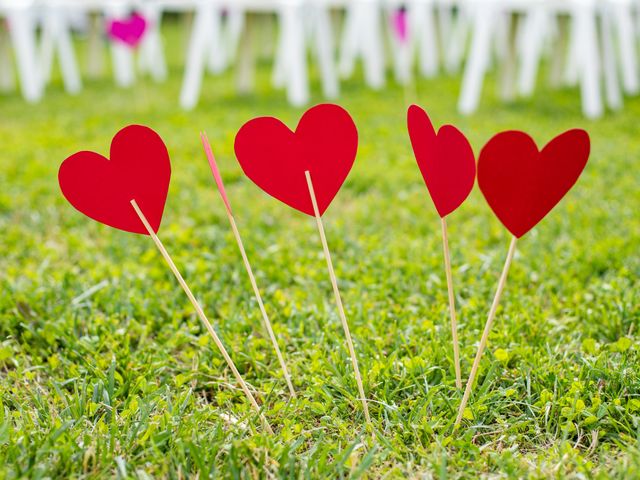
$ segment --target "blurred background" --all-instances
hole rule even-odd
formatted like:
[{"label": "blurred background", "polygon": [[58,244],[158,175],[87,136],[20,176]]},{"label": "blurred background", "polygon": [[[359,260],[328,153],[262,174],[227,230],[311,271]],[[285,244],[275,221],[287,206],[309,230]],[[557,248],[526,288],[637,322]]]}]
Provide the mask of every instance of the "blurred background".
[{"label": "blurred background", "polygon": [[[115,88],[130,88],[142,75],[161,83],[167,79],[167,40],[161,32],[168,22],[180,30],[182,44],[178,61],[182,81],[180,91],[174,101],[186,110],[196,107],[211,76],[234,70],[238,96],[254,90],[254,68],[257,60],[267,58],[272,62],[271,82],[294,107],[308,104],[315,89],[323,100],[339,100],[342,80],[352,78],[361,59],[364,73],[362,80],[367,89],[380,90],[391,81],[407,87],[408,93],[419,78],[432,78],[441,75],[455,76],[459,84],[457,110],[468,115],[483,107],[485,77],[493,71],[499,74],[499,96],[504,101],[538,96],[540,82],[557,87],[576,86],[575,100],[586,117],[598,118],[608,110],[622,109],[625,96],[639,93],[637,47],[640,21],[635,0],[177,0],[0,0],[0,88],[3,92],[18,91],[28,103],[38,102],[45,98],[53,78],[52,69],[59,66],[65,91],[72,96],[97,78],[111,77]],[[311,71],[317,71],[319,85],[310,85]],[[539,73],[542,62],[549,68]]]}]

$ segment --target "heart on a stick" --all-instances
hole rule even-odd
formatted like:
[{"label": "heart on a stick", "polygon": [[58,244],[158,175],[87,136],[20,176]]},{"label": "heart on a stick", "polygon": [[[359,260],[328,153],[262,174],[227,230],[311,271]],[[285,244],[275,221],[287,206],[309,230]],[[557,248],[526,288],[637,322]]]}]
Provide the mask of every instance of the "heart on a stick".
[{"label": "heart on a stick", "polygon": [[245,174],[265,192],[293,208],[314,217],[314,212],[305,172],[309,171],[317,200],[320,216],[324,213],[340,189],[352,167],[357,153],[358,139],[357,129],[348,112],[340,106],[331,104],[320,104],[306,111],[300,120],[295,131],[290,130],[284,123],[274,117],[261,117],[253,119],[242,126],[235,137],[235,154]]},{"label": "heart on a stick", "polygon": [[109,159],[93,151],[81,151],[67,158],[60,167],[58,177],[62,192],[66,199],[78,210],[96,221],[121,230],[142,234],[148,233],[133,207],[130,200],[135,200],[156,234],[160,226],[169,186],[171,173],[170,159],[166,146],[158,134],[148,127],[137,125],[130,125],[119,131],[112,140]]},{"label": "heart on a stick", "polygon": [[478,184],[490,207],[508,230],[516,237],[520,238],[545,217],[574,185],[586,165],[590,151],[590,140],[586,131],[579,129],[573,129],[558,135],[540,151],[532,138],[524,132],[516,131],[508,131],[497,134],[482,148],[478,163]]},{"label": "heart on a stick", "polygon": [[426,112],[417,105],[410,105],[407,116],[408,130],[415,157],[425,182],[439,215],[445,217],[459,207],[465,200],[473,188],[476,174],[476,165],[473,151],[468,141],[462,132],[452,125],[444,125],[436,132]]},{"label": "heart on a stick", "polygon": [[133,13],[128,19],[122,20],[112,20],[109,22],[107,30],[110,38],[133,48],[138,46],[142,40],[147,28],[147,22],[145,18],[137,13]]},{"label": "heart on a stick", "polygon": [[394,11],[391,15],[391,24],[395,35],[398,41],[403,44],[407,43],[409,36],[408,15],[405,7],[400,7]]}]

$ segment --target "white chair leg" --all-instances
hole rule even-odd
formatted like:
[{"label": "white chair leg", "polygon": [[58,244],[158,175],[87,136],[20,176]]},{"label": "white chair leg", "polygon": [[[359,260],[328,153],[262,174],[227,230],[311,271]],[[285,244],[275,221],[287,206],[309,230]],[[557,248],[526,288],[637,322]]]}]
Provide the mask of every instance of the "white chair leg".
[{"label": "white chair leg", "polygon": [[383,15],[386,25],[385,32],[388,33],[388,42],[391,47],[391,62],[396,82],[401,85],[408,85],[411,80],[411,75],[413,68],[413,59],[416,48],[415,33],[420,26],[418,22],[419,19],[414,17],[414,13],[410,6],[405,14],[408,25],[408,38],[403,40],[399,38],[392,21],[392,17],[395,13],[396,6],[393,5],[383,10]]},{"label": "white chair leg", "polygon": [[579,28],[579,22],[572,17],[569,26],[569,44],[566,59],[566,63],[563,78],[565,85],[570,86],[574,86],[579,83],[580,65],[580,58],[581,49],[579,43],[579,36],[578,32]]},{"label": "white chair leg", "polygon": [[305,42],[302,13],[303,13],[303,7],[300,3],[292,1],[282,7],[280,15],[280,26],[286,39],[286,49],[285,53],[287,73],[287,97],[289,102],[295,106],[302,106],[309,102],[309,89],[307,73],[307,66]]},{"label": "white chair leg", "polygon": [[441,45],[446,45],[452,37],[454,22],[454,18],[452,6],[447,3],[437,5],[436,11],[437,15],[437,31],[439,34],[438,43]]},{"label": "white chair leg", "polygon": [[609,107],[614,110],[618,110],[622,108],[623,100],[618,77],[615,53],[613,43],[612,18],[606,10],[601,16],[601,28],[600,32],[602,41],[602,58],[604,75],[605,91],[605,98]]},{"label": "white chair leg", "polygon": [[[496,13],[496,17],[493,23],[492,40],[492,51],[494,55],[490,56],[490,62],[495,59],[499,63],[505,60],[509,56],[512,38],[511,36],[514,18],[513,20],[511,12],[502,12],[500,13]],[[491,63],[490,66],[494,66]]]},{"label": "white chair leg", "polygon": [[111,47],[112,60],[113,64],[115,80],[116,84],[120,87],[127,88],[134,84],[135,80],[134,65],[132,53],[127,46],[113,43]]},{"label": "white chair leg", "polygon": [[336,99],[339,95],[339,84],[334,55],[333,36],[330,14],[329,9],[319,6],[313,12],[314,30],[313,28],[314,39],[321,78],[324,96],[329,99]]},{"label": "white chair leg", "polygon": [[463,61],[464,54],[466,50],[467,39],[470,31],[470,21],[468,13],[468,6],[460,5],[454,19],[451,34],[447,43],[443,44],[443,50],[446,52],[444,60],[446,71],[450,74],[455,74],[459,72]]},{"label": "white chair leg", "polygon": [[[133,53],[129,47],[120,43],[115,41],[111,41],[111,51],[113,68],[116,85],[125,88],[132,86],[135,81],[135,74]],[[105,9],[106,19],[123,19],[128,15],[129,11],[125,3],[117,1],[107,5]]]},{"label": "white chair leg", "polygon": [[70,29],[66,17],[66,12],[56,9],[49,13],[53,28],[55,45],[59,58],[63,80],[67,93],[74,94],[79,92],[82,88],[82,84],[70,33]]},{"label": "white chair leg", "polygon": [[514,101],[517,91],[517,80],[516,76],[517,72],[518,47],[521,42],[521,36],[517,35],[520,31],[519,26],[520,16],[516,16],[509,14],[504,16],[503,28],[499,31],[501,36],[496,40],[503,43],[498,45],[500,67],[499,84],[499,92],[501,100],[506,101]]},{"label": "white chair leg", "polygon": [[228,52],[225,48],[222,32],[223,32],[223,22],[222,13],[218,8],[214,8],[213,14],[211,17],[210,47],[208,58],[208,69],[210,73],[219,74],[223,72],[228,65]]},{"label": "white chair leg", "polygon": [[410,16],[413,20],[410,25],[412,36],[415,36],[416,47],[418,52],[419,68],[421,75],[427,78],[431,78],[437,75],[439,62],[436,18],[434,8],[431,2],[420,1],[412,4],[410,8]]},{"label": "white chair leg", "polygon": [[392,39],[391,43],[393,51],[393,56],[392,61],[395,79],[398,84],[403,85],[407,85],[411,82],[413,67],[413,59],[415,51],[414,45],[407,43],[402,43],[397,39]]},{"label": "white chair leg", "polygon": [[632,5],[616,1],[610,7],[618,36],[618,44],[620,52],[622,79],[624,91],[628,94],[634,95],[638,93],[640,89],[640,81],[638,75],[638,70],[636,40],[634,32]]},{"label": "white chair leg", "polygon": [[287,44],[288,39],[285,31],[282,27],[282,23],[281,21],[278,30],[278,34],[275,53],[274,54],[274,61],[272,75],[272,85],[276,88],[282,88],[286,85],[287,69],[287,64],[286,66],[287,58],[286,56],[287,52]]},{"label": "white chair leg", "polygon": [[358,51],[359,44],[358,40],[360,28],[359,7],[358,3],[352,3],[347,6],[345,13],[345,17],[342,34],[338,67],[339,75],[343,78],[347,78],[351,76],[355,68],[355,62]]},{"label": "white chair leg", "polygon": [[215,14],[213,7],[207,3],[203,3],[196,9],[185,67],[185,72],[180,97],[180,104],[183,109],[191,109],[195,107],[199,99],[203,77],[205,73],[205,64],[211,37],[213,18]]},{"label": "white chair leg", "polygon": [[139,48],[139,62],[142,70],[151,74],[152,78],[156,81],[162,81],[166,79],[167,75],[167,68],[160,28],[162,20],[162,10],[156,3],[142,3],[141,10],[147,22],[148,26]]},{"label": "white chair leg", "polygon": [[473,22],[472,38],[471,49],[467,61],[463,75],[461,92],[458,104],[458,108],[459,112],[466,115],[474,112],[477,108],[479,102],[484,76],[490,60],[491,50],[492,23],[495,19],[495,13],[490,7],[484,7],[475,11]]},{"label": "white chair leg", "polygon": [[229,63],[236,57],[237,49],[239,44],[240,36],[244,30],[245,24],[245,13],[242,9],[234,8],[232,9],[227,9],[227,16],[225,28],[223,30],[224,45],[226,45],[227,55],[227,59]]},{"label": "white chair leg", "polygon": [[40,65],[41,79],[45,87],[50,82],[53,69],[54,46],[55,38],[55,28],[54,21],[50,16],[48,11],[43,17],[42,22],[42,26],[40,46]]},{"label": "white chair leg", "polygon": [[526,14],[522,28],[522,41],[520,55],[520,61],[518,81],[518,92],[525,97],[531,97],[535,86],[538,69],[542,54],[542,49],[546,31],[545,26],[549,19],[544,7],[534,7]]},{"label": "white chair leg", "polygon": [[8,13],[8,18],[11,37],[16,56],[17,69],[23,96],[27,101],[32,103],[40,100],[43,93],[43,84],[41,78],[41,74],[37,62],[37,55],[35,41],[35,22],[31,12],[25,8],[17,8]]},{"label": "white chair leg", "polygon": [[550,13],[548,20],[550,22],[547,26],[547,30],[549,34],[543,49],[550,50],[550,54],[549,83],[552,88],[558,88],[562,86],[563,82],[563,70],[566,60],[565,56],[568,45],[569,32],[568,23],[561,19],[556,15]]},{"label": "white chair leg", "polygon": [[362,55],[364,66],[365,81],[369,87],[377,90],[383,88],[385,84],[385,74],[384,47],[382,43],[381,20],[380,9],[376,2],[368,0],[360,0],[363,8],[361,9],[362,21],[362,29],[360,32]]},{"label": "white chair leg", "polygon": [[599,118],[603,113],[603,106],[601,96],[599,50],[595,7],[589,8],[582,6],[575,10],[573,16],[576,24],[574,42],[580,73],[580,82],[583,113],[588,118]]}]

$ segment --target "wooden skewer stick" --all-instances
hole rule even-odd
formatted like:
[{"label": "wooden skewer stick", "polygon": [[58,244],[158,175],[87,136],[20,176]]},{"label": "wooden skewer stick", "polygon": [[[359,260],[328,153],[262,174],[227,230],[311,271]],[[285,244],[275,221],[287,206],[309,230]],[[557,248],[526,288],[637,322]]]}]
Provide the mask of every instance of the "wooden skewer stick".
[{"label": "wooden skewer stick", "polygon": [[195,309],[199,317],[207,329],[242,389],[252,406],[258,414],[265,428],[270,434],[274,433],[270,425],[264,416],[259,406],[251,392],[218,336],[203,310],[179,271],[162,243],[150,225],[147,219],[139,207],[135,199],[131,199],[131,204],[153,240],[174,275]]},{"label": "wooden skewer stick", "polygon": [[305,174],[318,228],[328,268],[333,290],[338,309],[339,314],[346,338],[349,352],[354,370],[355,377],[362,403],[366,421],[368,426],[372,425],[367,402],[364,391],[363,384],[359,369],[354,347],[342,301],[327,242],[321,217],[319,211],[311,177],[309,171],[305,171]]},{"label": "wooden skewer stick", "polygon": [[269,336],[276,352],[277,357],[285,377],[286,382],[292,397],[296,398],[296,393],[292,383],[291,378],[282,353],[280,349],[270,321],[265,309],[261,295],[257,285],[256,280],[249,262],[234,218],[227,209],[227,214],[243,260],[246,269],[256,298]]},{"label": "wooden skewer stick", "polygon": [[497,288],[488,316],[480,343],[465,390],[462,401],[459,408],[457,417],[454,425],[454,429],[459,426],[472,390],[473,383],[478,370],[480,361],[487,343],[489,334],[495,317],[506,282],[510,266],[516,249],[517,237],[513,236]]},{"label": "wooden skewer stick", "polygon": [[297,396],[286,364],[282,353],[279,347],[272,325],[268,316],[254,275],[250,264],[239,232],[228,200],[225,192],[223,183],[218,171],[214,156],[207,138],[203,132],[201,136],[205,151],[211,165],[215,170],[214,176],[224,203],[226,213],[243,260],[244,265],[249,277],[251,285],[260,309],[266,329],[274,348],[292,398]]},{"label": "wooden skewer stick", "polygon": [[452,275],[447,230],[446,218],[442,216],[441,220],[442,232],[443,250],[447,283],[449,304],[451,326],[454,358],[454,364],[456,381],[456,385],[458,389],[462,388],[461,372],[459,354],[459,346],[457,330],[457,323],[454,292],[453,287]]}]

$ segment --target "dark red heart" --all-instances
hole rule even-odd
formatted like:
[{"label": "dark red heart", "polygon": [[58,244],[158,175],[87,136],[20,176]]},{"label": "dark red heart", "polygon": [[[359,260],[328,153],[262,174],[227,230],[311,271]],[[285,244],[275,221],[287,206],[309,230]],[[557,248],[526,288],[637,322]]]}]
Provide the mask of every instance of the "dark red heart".
[{"label": "dark red heart", "polygon": [[159,135],[150,128],[139,125],[132,125],[124,128],[117,133],[112,140],[109,159],[97,153],[89,151],[81,151],[67,158],[60,167],[58,177],[63,195],[77,210],[102,223],[125,231],[142,234],[149,234],[129,201],[135,200],[155,232],[159,229],[166,200],[171,174],[170,158],[165,145]]},{"label": "dark red heart", "polygon": [[572,129],[551,140],[540,152],[531,137],[524,132],[516,131],[508,131],[497,134],[482,148],[478,164],[478,180],[479,186],[488,203],[496,215],[509,231],[518,238],[524,235],[546,216],[571,188],[575,184],[586,164],[590,153],[590,141],[586,130]]},{"label": "dark red heart", "polygon": [[407,116],[408,130],[415,157],[432,199],[440,216],[444,217],[452,212],[462,204],[473,188],[476,172],[476,165],[473,151],[468,141],[462,132],[452,125],[444,125],[436,133],[426,112],[417,105],[410,105]]},{"label": "dark red heart", "polygon": [[304,171],[309,171],[317,200],[320,216],[324,213],[344,182],[354,162],[357,151],[358,139],[356,126],[347,111],[338,105],[328,104],[320,104],[306,111],[300,120],[294,133],[278,119],[271,117],[261,117],[250,120],[238,132],[235,139],[235,154],[245,174],[257,185],[267,193],[291,207],[309,215],[315,216]]}]

